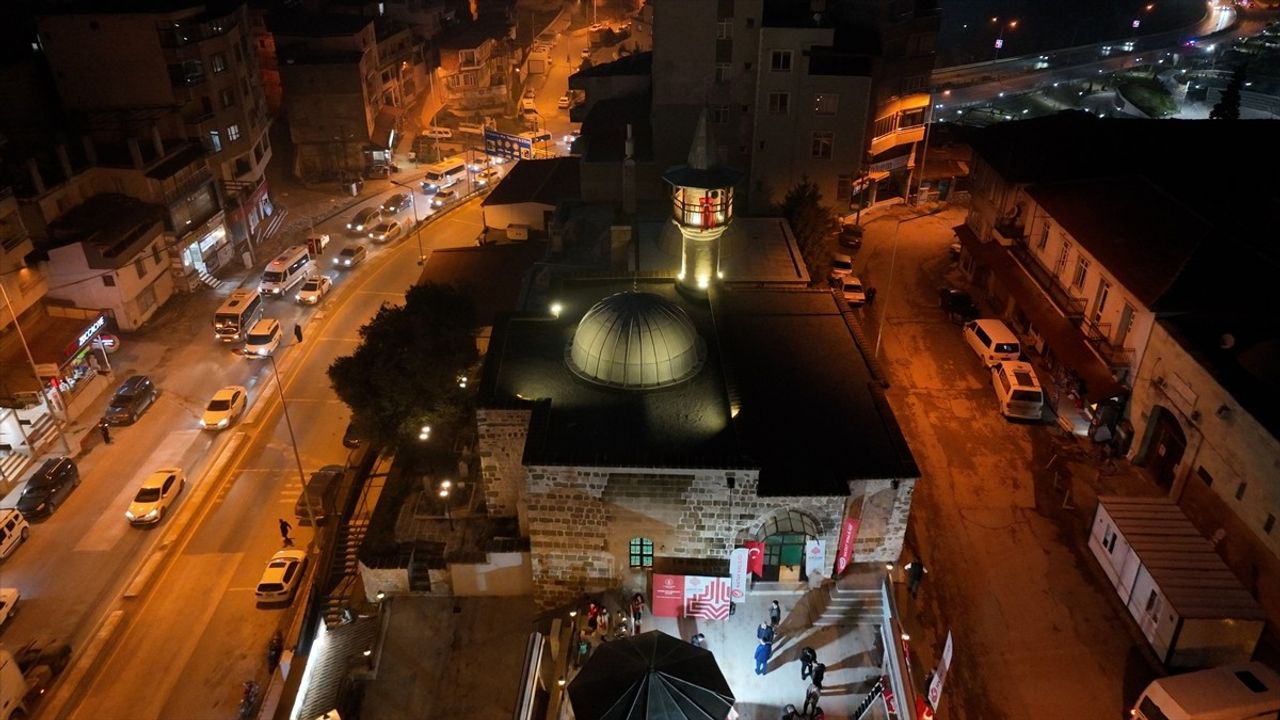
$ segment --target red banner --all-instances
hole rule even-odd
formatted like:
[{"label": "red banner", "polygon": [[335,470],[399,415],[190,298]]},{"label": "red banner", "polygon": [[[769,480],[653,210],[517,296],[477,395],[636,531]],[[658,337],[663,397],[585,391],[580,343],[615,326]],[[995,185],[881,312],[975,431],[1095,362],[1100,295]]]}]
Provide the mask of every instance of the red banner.
[{"label": "red banner", "polygon": [[743,545],[747,548],[749,553],[747,567],[748,572],[754,574],[758,577],[763,575],[764,567],[764,559],[765,543],[762,541],[744,541]]},{"label": "red banner", "polygon": [[857,535],[861,520],[846,515],[843,521],[838,546],[834,570],[836,576],[840,576],[850,563],[852,558]]},{"label": "red banner", "polygon": [[651,607],[654,617],[681,617],[683,612],[685,593],[685,576],[656,574],[653,577],[653,587]]}]

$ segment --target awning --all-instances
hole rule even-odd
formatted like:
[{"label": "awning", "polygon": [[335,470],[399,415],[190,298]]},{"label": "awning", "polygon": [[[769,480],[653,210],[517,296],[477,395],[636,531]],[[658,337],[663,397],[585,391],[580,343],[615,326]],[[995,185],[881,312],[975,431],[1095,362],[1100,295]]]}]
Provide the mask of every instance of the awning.
[{"label": "awning", "polygon": [[[59,369],[99,333],[107,329],[108,319],[103,313],[91,319],[59,317],[40,314],[22,318],[22,330],[36,366],[55,366]],[[22,374],[30,376],[30,364],[17,333],[8,334],[0,344],[0,367],[7,368],[14,367],[25,368]]]},{"label": "awning", "polygon": [[1109,367],[1092,351],[1080,330],[1054,306],[1036,283],[1004,247],[995,242],[981,242],[967,225],[962,224],[953,228],[963,247],[977,262],[988,267],[1005,287],[1059,361],[1066,367],[1074,370],[1086,382],[1086,399],[1092,403],[1127,393],[1127,389],[1116,380]]}]

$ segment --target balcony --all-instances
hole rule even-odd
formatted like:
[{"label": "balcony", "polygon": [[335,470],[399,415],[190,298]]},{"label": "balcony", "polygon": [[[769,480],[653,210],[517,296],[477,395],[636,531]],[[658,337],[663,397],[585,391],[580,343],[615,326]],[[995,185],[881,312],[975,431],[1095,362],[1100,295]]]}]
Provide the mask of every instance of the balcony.
[{"label": "balcony", "polygon": [[163,199],[166,205],[170,205],[176,201],[183,198],[199,187],[212,179],[212,174],[207,165],[201,163],[195,170],[176,184],[164,183]]},{"label": "balcony", "polygon": [[1083,320],[1086,303],[1085,299],[1071,295],[1066,288],[1061,285],[1054,274],[1041,264],[1035,254],[1027,245],[1027,237],[1018,237],[1009,247],[1009,251],[1028,274],[1047,295],[1062,314],[1075,323]]},{"label": "balcony", "polygon": [[1111,342],[1111,327],[1109,323],[1096,324],[1090,321],[1081,319],[1079,326],[1091,347],[1101,355],[1111,370],[1119,375],[1119,371],[1131,368],[1134,357],[1134,352],[1131,348],[1118,347]]},{"label": "balcony", "polygon": [[1005,246],[1010,246],[1016,243],[1025,241],[1026,237],[1025,226],[1021,223],[1001,222],[997,222],[993,229],[994,236],[998,243]]}]

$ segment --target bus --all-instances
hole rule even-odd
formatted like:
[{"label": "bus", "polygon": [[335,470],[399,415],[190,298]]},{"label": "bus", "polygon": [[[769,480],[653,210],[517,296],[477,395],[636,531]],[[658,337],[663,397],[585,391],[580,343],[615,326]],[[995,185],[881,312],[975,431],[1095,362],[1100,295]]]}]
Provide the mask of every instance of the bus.
[{"label": "bus", "polygon": [[281,297],[291,288],[316,270],[316,264],[308,247],[304,245],[296,245],[290,247],[269,263],[263,273],[259,287],[260,292],[269,297]]},{"label": "bus", "polygon": [[422,184],[423,192],[431,194],[452,186],[460,181],[466,174],[466,162],[462,158],[453,157],[439,163],[429,166]]},{"label": "bus", "polygon": [[236,289],[215,313],[214,324],[215,338],[225,342],[236,342],[244,339],[244,335],[261,317],[263,308],[261,296],[257,290],[249,289]]}]

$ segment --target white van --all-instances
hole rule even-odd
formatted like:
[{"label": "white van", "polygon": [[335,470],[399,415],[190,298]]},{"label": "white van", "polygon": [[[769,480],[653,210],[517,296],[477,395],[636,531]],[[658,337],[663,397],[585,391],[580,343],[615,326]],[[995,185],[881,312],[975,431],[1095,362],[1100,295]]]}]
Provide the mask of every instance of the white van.
[{"label": "white van", "polygon": [[995,319],[978,319],[965,324],[963,333],[967,343],[982,359],[985,366],[990,367],[1003,360],[1018,360],[1021,353],[1020,343],[1015,335],[1002,321]]},{"label": "white van", "polygon": [[424,193],[432,194],[456,184],[464,177],[467,171],[466,163],[463,159],[455,157],[428,167],[422,186]]},{"label": "white van", "polygon": [[1225,666],[1158,679],[1150,684],[1139,697],[1130,714],[1136,720],[1249,720],[1280,717],[1280,675],[1260,663]]},{"label": "white van", "polygon": [[13,553],[15,549],[29,537],[30,531],[28,521],[18,510],[11,508],[2,508],[0,512],[0,559],[6,558]]},{"label": "white van", "polygon": [[269,297],[281,297],[292,287],[316,271],[316,264],[308,247],[304,245],[296,245],[290,247],[269,263],[264,271],[258,288],[262,294]]},{"label": "white van", "polygon": [[1042,419],[1044,402],[1043,392],[1033,368],[1029,363],[1017,361],[1000,361],[992,369],[992,382],[1002,414],[1007,417],[1037,420]]},{"label": "white van", "polygon": [[440,139],[451,139],[453,136],[452,129],[445,127],[431,126],[422,131],[422,135],[429,138]]}]

